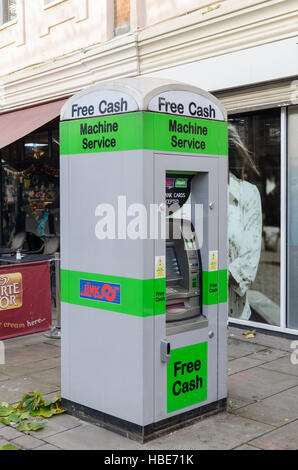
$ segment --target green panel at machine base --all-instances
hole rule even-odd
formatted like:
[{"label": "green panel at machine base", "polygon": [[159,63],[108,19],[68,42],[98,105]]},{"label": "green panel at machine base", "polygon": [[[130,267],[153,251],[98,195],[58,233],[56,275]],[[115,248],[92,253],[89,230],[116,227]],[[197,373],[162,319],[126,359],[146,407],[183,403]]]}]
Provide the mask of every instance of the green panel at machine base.
[{"label": "green panel at machine base", "polygon": [[167,413],[169,413],[206,401],[208,393],[207,387],[208,363],[208,342],[201,343],[171,350],[171,358],[167,368]]},{"label": "green panel at machine base", "polygon": [[[61,270],[61,300],[66,303],[122,313],[140,317],[147,317],[164,314],[166,313],[166,279],[135,279],[116,276],[88,273],[76,271]],[[223,303],[227,301],[227,270],[216,272],[203,272],[203,305],[213,305],[219,302]],[[120,286],[121,294],[121,299],[119,304],[106,301],[100,300],[95,297],[91,300],[80,297],[80,280],[104,283],[108,285],[116,285]]]},{"label": "green panel at machine base", "polygon": [[149,150],[208,155],[228,155],[227,128],[227,122],[205,120],[179,116],[174,116],[148,112],[135,112],[126,114],[61,122],[60,126],[61,144],[61,155],[85,154],[145,149]]}]

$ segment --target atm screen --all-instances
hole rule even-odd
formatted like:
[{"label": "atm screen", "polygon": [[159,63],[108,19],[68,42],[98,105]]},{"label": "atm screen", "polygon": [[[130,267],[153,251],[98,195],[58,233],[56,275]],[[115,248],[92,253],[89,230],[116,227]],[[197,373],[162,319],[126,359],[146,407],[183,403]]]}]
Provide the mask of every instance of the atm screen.
[{"label": "atm screen", "polygon": [[182,278],[182,277],[175,250],[174,246],[167,246],[166,249],[166,276],[168,280]]}]

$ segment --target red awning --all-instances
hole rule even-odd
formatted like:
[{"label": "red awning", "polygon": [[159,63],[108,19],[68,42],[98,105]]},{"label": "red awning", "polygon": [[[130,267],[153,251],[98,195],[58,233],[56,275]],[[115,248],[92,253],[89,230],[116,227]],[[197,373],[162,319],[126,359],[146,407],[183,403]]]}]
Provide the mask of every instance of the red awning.
[{"label": "red awning", "polygon": [[61,108],[67,100],[61,100],[53,102],[29,108],[4,114],[0,114],[0,149],[23,137],[49,122],[60,115]]}]

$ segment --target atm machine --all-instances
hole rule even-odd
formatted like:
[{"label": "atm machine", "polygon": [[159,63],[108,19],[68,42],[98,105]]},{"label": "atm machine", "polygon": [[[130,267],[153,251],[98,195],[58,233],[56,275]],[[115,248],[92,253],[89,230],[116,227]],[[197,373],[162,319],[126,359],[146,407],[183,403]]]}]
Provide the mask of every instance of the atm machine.
[{"label": "atm machine", "polygon": [[181,331],[181,326],[186,325],[196,327],[198,321],[202,321],[202,269],[201,256],[193,226],[189,220],[183,219],[169,219],[169,237],[166,243],[166,319],[168,332]]},{"label": "atm machine", "polygon": [[62,109],[60,127],[61,239],[62,398],[64,407],[73,413],[132,439],[144,442],[191,422],[198,417],[225,410],[227,395],[227,211],[228,157],[227,114],[221,103],[206,91],[184,83],[143,77],[136,77],[105,82],[86,89],[70,98]]}]

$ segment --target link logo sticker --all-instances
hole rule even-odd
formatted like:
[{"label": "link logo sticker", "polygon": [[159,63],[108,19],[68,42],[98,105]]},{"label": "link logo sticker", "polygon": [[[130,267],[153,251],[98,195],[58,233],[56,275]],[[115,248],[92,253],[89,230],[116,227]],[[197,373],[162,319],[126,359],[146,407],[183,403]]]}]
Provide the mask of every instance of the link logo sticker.
[{"label": "link logo sticker", "polygon": [[167,189],[171,189],[175,187],[175,178],[166,178],[166,187]]},{"label": "link logo sticker", "polygon": [[84,280],[80,280],[80,298],[83,299],[100,301],[109,303],[114,304],[120,305],[121,301],[121,285],[103,282]]}]

